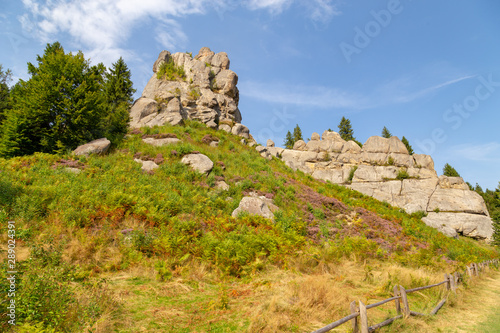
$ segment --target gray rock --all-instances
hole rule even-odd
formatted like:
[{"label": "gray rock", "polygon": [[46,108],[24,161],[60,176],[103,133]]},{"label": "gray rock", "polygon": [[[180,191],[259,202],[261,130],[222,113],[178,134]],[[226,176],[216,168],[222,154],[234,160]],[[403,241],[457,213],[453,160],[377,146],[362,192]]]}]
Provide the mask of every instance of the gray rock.
[{"label": "gray rock", "polygon": [[163,138],[159,139],[151,138],[142,139],[143,142],[154,146],[161,146],[175,144],[180,142],[181,140],[177,138]]},{"label": "gray rock", "polygon": [[430,212],[427,217],[421,219],[428,225],[437,229],[446,235],[452,237],[456,237],[460,234],[469,237],[477,239],[483,239],[488,241],[492,240],[493,230],[491,219],[483,215],[470,214],[464,213],[434,213]]},{"label": "gray rock", "polygon": [[245,139],[249,139],[250,137],[249,129],[245,126],[241,124],[236,124],[232,127],[231,132],[232,134],[245,138]]},{"label": "gray rock", "polygon": [[313,132],[311,136],[311,141],[319,141],[320,139],[320,135],[318,133],[314,132]]},{"label": "gray rock", "polygon": [[295,142],[293,148],[295,150],[304,150],[306,148],[306,144],[303,140],[299,140]]},{"label": "gray rock", "polygon": [[139,163],[143,164],[142,165],[141,169],[146,172],[151,171],[159,167],[155,162],[151,161],[145,161],[138,159],[134,159],[135,162]]},{"label": "gray rock", "polygon": [[230,126],[226,124],[222,124],[220,125],[219,126],[219,130],[222,130],[228,133],[231,133],[231,126]]},{"label": "gray rock", "polygon": [[274,141],[273,141],[270,139],[268,139],[266,143],[266,146],[269,147],[275,147],[275,145]]},{"label": "gray rock", "polygon": [[447,189],[437,188],[432,195],[429,201],[429,204],[427,209],[429,212],[437,210],[441,212],[462,212],[489,216],[489,214],[483,199],[479,194],[473,191],[460,189],[450,188]]},{"label": "gray rock", "polygon": [[94,140],[86,144],[80,146],[76,148],[73,152],[74,155],[83,155],[87,156],[91,154],[102,155],[104,155],[108,150],[111,145],[111,143],[108,139],[104,138]]},{"label": "gray rock", "polygon": [[214,164],[206,155],[200,154],[190,154],[183,156],[183,157],[180,162],[189,166],[193,169],[203,174],[208,174],[212,169],[214,165]]},{"label": "gray rock", "polygon": [[224,181],[216,181],[215,186],[215,188],[221,190],[226,191],[230,189],[230,186]]},{"label": "gray rock", "polygon": [[389,153],[389,139],[378,136],[371,136],[373,137],[369,137],[365,143],[362,148],[362,151],[366,153],[382,153],[386,154]]},{"label": "gray rock", "polygon": [[248,196],[242,198],[239,205],[232,213],[232,217],[237,217],[240,212],[246,212],[252,215],[258,215],[272,220],[274,219],[274,215],[268,205],[268,203],[265,199],[258,197],[254,197]]}]

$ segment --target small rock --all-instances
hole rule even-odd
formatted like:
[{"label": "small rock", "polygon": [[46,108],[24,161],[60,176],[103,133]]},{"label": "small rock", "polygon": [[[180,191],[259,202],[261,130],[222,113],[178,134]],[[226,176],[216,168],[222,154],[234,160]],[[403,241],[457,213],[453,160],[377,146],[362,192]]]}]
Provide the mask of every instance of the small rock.
[{"label": "small rock", "polygon": [[193,154],[193,153],[184,156],[181,161],[181,163],[185,164],[197,171],[204,174],[208,174],[212,169],[214,165],[214,164],[206,155],[200,154]]},{"label": "small rock", "polygon": [[101,138],[80,146],[76,148],[73,152],[74,155],[83,155],[87,156],[91,154],[93,154],[102,155],[106,153],[112,143],[109,140],[105,138]]},{"label": "small rock", "polygon": [[142,165],[141,169],[144,171],[149,172],[159,167],[155,162],[151,161],[145,161],[138,159],[134,159],[135,162],[139,163],[143,164]]},{"label": "small rock", "polygon": [[312,133],[311,137],[311,141],[319,141],[320,139],[320,135],[318,133],[314,132],[315,133]]},{"label": "small rock", "polygon": [[275,145],[274,141],[273,141],[269,139],[267,141],[267,147],[275,147]]},{"label": "small rock", "polygon": [[225,181],[216,181],[215,186],[216,189],[224,190],[225,191],[229,190],[230,187],[229,186]]},{"label": "small rock", "polygon": [[300,140],[296,141],[293,147],[293,150],[304,150],[306,146],[306,144],[303,140]]},{"label": "small rock", "polygon": [[268,218],[272,220],[274,219],[274,215],[270,209],[268,205],[266,200],[259,197],[255,197],[247,196],[242,199],[238,207],[232,212],[232,216],[235,217],[241,212],[248,212],[249,214],[262,216]]}]

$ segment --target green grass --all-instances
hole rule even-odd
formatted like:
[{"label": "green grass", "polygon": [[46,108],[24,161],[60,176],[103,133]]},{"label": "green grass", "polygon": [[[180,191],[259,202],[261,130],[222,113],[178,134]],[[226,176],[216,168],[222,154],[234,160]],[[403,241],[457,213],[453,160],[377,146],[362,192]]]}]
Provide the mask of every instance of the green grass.
[{"label": "green grass", "polygon": [[[15,220],[19,242],[23,247],[37,249],[57,248],[61,258],[44,266],[35,266],[40,272],[70,270],[72,275],[56,274],[47,282],[66,285],[68,293],[58,298],[73,305],[81,295],[93,294],[91,284],[104,278],[142,267],[152,273],[147,277],[134,276],[125,284],[135,296],[130,301],[139,303],[124,310],[109,299],[101,298],[103,303],[75,329],[66,312],[56,322],[21,314],[18,323],[48,327],[77,331],[86,325],[96,325],[100,316],[120,317],[120,313],[129,313],[151,331],[164,329],[146,309],[178,306],[189,315],[168,324],[179,331],[188,330],[190,318],[200,318],[199,330],[227,332],[242,330],[250,325],[249,317],[241,318],[237,311],[224,309],[224,287],[249,281],[271,269],[296,269],[307,273],[344,260],[393,262],[408,267],[425,267],[432,271],[461,267],[470,262],[477,262],[499,256],[496,250],[468,239],[450,239],[424,224],[418,214],[411,215],[344,187],[316,180],[301,172],[293,172],[277,159],[266,161],[254,149],[240,144],[239,138],[222,131],[215,131],[200,123],[188,121],[182,126],[165,126],[142,129],[145,135],[172,133],[181,139],[181,143],[157,148],[142,142],[141,134],[134,134],[114,148],[107,156],[78,157],[85,168],[77,175],[55,165],[62,159],[74,159],[69,155],[38,154],[10,159],[0,159],[0,221],[5,239],[7,220]],[[260,217],[245,215],[232,219],[231,214],[245,195],[252,191],[270,197],[278,208],[274,222]],[[197,173],[180,162],[182,156],[196,150],[208,156],[216,164],[209,177]],[[189,295],[155,296],[155,288],[176,283],[183,278],[190,291]],[[142,172],[139,164],[133,158],[139,154],[144,158],[162,156],[165,161],[152,174]],[[230,185],[229,191],[221,191],[212,187],[218,176]],[[207,134],[219,138],[219,147],[211,147],[202,141]],[[193,277],[194,267],[203,267],[203,277]],[[98,305],[85,301],[81,312]],[[113,289],[117,285],[105,279],[103,286]],[[290,331],[297,330],[296,326],[289,324]],[[195,313],[198,304],[203,310]],[[60,309],[73,309],[62,305]]]}]

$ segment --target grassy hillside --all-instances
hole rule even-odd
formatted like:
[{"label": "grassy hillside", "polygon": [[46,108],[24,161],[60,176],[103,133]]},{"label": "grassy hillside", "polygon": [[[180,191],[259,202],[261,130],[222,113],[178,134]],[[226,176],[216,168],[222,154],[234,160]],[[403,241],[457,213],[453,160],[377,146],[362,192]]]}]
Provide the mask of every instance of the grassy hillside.
[{"label": "grassy hillside", "polygon": [[[498,257],[495,249],[468,239],[451,239],[424,225],[418,214],[409,215],[400,210],[340,186],[316,180],[300,172],[293,172],[278,160],[266,161],[252,148],[240,144],[240,138],[224,132],[211,130],[196,122],[187,122],[185,126],[148,128],[132,134],[106,156],[78,157],[42,154],[0,161],[0,200],[1,242],[4,254],[7,247],[7,221],[14,220],[16,225],[18,269],[16,303],[17,324],[24,325],[25,332],[83,332],[233,332],[300,332],[315,329],[347,313],[349,302],[355,299],[369,300],[389,295],[394,283],[404,283],[408,287],[439,280],[444,272],[452,272],[468,263]],[[242,198],[252,192],[271,198],[279,209],[275,214],[275,221],[243,214],[233,219],[231,214]],[[199,174],[180,162],[182,156],[195,150],[206,155],[216,164],[209,176]],[[180,138],[182,143],[156,148],[142,142],[142,135],[168,134]],[[162,163],[154,172],[143,172],[134,157]],[[203,138],[208,134],[220,138],[219,147],[210,147]],[[2,303],[2,330],[8,329],[6,303]],[[228,192],[214,188],[217,180],[225,180],[230,186]],[[1,267],[2,290],[8,289],[5,278],[7,267]],[[422,307],[439,295],[422,295]],[[65,170],[66,166],[80,168],[79,174]],[[380,318],[388,314],[380,310]]]}]

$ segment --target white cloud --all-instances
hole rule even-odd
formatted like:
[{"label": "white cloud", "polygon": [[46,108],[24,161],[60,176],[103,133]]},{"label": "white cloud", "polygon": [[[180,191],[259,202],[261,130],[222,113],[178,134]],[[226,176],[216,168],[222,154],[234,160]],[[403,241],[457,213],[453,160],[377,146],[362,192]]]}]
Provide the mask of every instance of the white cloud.
[{"label": "white cloud", "polygon": [[463,144],[450,147],[450,152],[452,156],[459,158],[473,161],[490,162],[496,161],[500,161],[500,143],[496,142],[488,142],[490,143],[478,144]]},{"label": "white cloud", "polygon": [[23,4],[29,13],[18,18],[24,29],[39,38],[44,42],[48,42],[59,34],[64,33],[68,34],[74,43],[91,52],[98,60],[108,62],[111,55],[128,53],[120,47],[128,39],[133,27],[151,18],[160,20],[162,22],[157,29],[157,41],[164,46],[174,47],[185,42],[187,38],[178,24],[168,17],[179,17],[192,14],[199,14],[204,12],[205,6],[210,4],[210,0],[189,0],[185,1],[165,0],[142,0],[138,2],[131,0],[88,0],[82,1],[74,0],[45,2],[33,0],[23,0]]},{"label": "white cloud", "polygon": [[274,14],[278,14],[280,13],[289,7],[293,1],[294,0],[249,0],[247,3],[248,8],[252,10],[256,10],[265,9],[269,10],[270,12]]},{"label": "white cloud", "polygon": [[[217,10],[234,8],[235,2],[231,0],[143,0],[139,1],[131,0],[62,0],[54,1],[32,0],[22,0],[27,12],[18,18],[21,23],[25,33],[44,42],[49,42],[55,39],[61,39],[61,34],[68,34],[72,42],[87,53],[92,53],[95,60],[107,63],[116,59],[114,55],[127,53],[123,46],[130,36],[135,27],[151,20],[155,20],[155,39],[164,48],[174,49],[184,46],[188,39],[177,19],[188,15],[203,14],[210,8]],[[272,13],[278,14],[290,7],[294,0],[247,0],[242,5],[251,10],[268,10]],[[335,7],[331,4],[331,0],[316,0],[312,1],[296,0],[302,4],[306,4],[309,9],[311,19],[321,21],[335,13]]]}]

